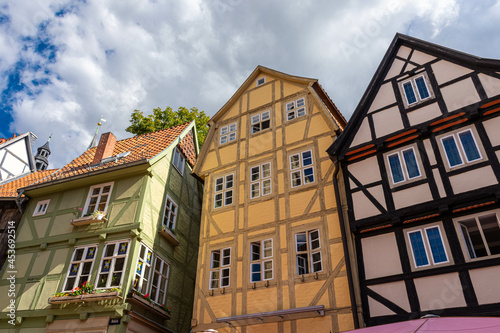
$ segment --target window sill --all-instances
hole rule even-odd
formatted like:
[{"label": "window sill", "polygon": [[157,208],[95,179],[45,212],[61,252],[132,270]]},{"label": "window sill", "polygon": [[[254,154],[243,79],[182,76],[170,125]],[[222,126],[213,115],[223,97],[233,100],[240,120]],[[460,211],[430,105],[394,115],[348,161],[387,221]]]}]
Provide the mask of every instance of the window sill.
[{"label": "window sill", "polygon": [[144,308],[150,312],[152,312],[163,317],[168,320],[169,318],[170,320],[170,314],[159,306],[153,303],[147,301],[147,300],[131,291],[127,296],[126,298],[126,302],[137,305]]},{"label": "window sill", "polygon": [[105,301],[109,300],[122,299],[119,291],[114,291],[112,292],[99,293],[91,294],[86,294],[75,296],[71,296],[51,297],[48,299],[48,303],[54,305],[71,303],[90,302]]},{"label": "window sill", "polygon": [[164,238],[175,246],[179,245],[180,243],[176,236],[173,233],[170,229],[164,227],[164,228],[159,231],[159,232]]},{"label": "window sill", "polygon": [[108,220],[104,217],[98,218],[91,216],[86,216],[84,217],[76,218],[71,221],[71,224],[74,226],[81,226],[86,225],[103,222],[105,222]]}]

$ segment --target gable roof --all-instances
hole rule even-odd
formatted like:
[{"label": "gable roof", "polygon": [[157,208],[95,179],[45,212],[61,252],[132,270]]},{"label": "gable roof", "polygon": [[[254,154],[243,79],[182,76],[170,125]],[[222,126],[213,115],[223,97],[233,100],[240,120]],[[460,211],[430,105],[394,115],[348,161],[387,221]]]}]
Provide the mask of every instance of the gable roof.
[{"label": "gable roof", "polygon": [[365,114],[373,96],[377,92],[377,88],[384,79],[386,73],[390,67],[393,59],[401,46],[408,46],[432,55],[438,56],[459,62],[467,65],[473,68],[478,68],[498,71],[500,67],[500,60],[483,58],[462,52],[405,35],[397,33],[391,43],[387,51],[377,69],[360,101],[343,132],[332,145],[328,148],[327,152],[331,155],[343,155],[348,147],[346,146],[356,133],[356,131]]},{"label": "gable roof", "polygon": [[48,176],[54,172],[58,169],[51,169],[49,170],[43,170],[34,172],[0,186],[0,198],[15,198],[19,195],[17,189],[25,187],[38,181]]},{"label": "gable roof", "polygon": [[[84,174],[92,174],[98,171],[120,166],[126,167],[132,165],[147,163],[169,148],[171,144],[179,143],[179,147],[190,165],[193,166],[196,160],[197,148],[195,129],[195,121],[175,126],[170,128],[125,139],[116,141],[112,155],[115,159],[109,158],[98,163],[92,164],[96,151],[99,147],[93,147],[87,150],[81,155],[60,169],[56,170],[51,170],[52,172],[26,185],[27,187],[38,185],[49,184],[54,181],[67,179]],[[123,154],[125,156],[120,158],[119,154]]]},{"label": "gable roof", "polygon": [[216,132],[215,123],[224,116],[234,104],[254,82],[260,74],[267,74],[287,81],[294,82],[310,86],[316,93],[318,97],[329,112],[337,126],[342,130],[344,129],[347,123],[346,119],[340,112],[329,96],[319,83],[317,79],[308,78],[291,75],[258,65],[254,70],[233,95],[223,106],[210,120],[207,125],[211,126],[206,138],[205,143],[202,147],[198,160],[192,173],[198,174],[200,166],[204,159],[209,149],[210,143],[213,139]]}]

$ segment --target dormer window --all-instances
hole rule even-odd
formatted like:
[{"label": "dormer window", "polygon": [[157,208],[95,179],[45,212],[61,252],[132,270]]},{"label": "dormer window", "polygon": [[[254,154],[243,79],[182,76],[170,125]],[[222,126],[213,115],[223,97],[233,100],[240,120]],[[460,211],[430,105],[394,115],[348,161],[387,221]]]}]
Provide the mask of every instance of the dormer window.
[{"label": "dormer window", "polygon": [[420,74],[415,76],[408,80],[402,82],[400,85],[401,92],[403,96],[403,101],[406,107],[411,107],[432,97],[433,95],[427,76],[424,72]]},{"label": "dormer window", "polygon": [[220,132],[220,143],[221,145],[226,143],[229,142],[236,140],[236,123],[234,123],[227,126],[221,127]]}]

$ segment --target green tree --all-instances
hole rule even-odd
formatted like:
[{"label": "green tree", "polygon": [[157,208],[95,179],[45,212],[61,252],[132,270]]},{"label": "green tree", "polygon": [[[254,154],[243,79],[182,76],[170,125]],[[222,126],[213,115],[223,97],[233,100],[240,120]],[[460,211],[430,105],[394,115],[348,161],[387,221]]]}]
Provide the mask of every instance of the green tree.
[{"label": "green tree", "polygon": [[185,107],[179,107],[177,111],[175,111],[170,107],[166,107],[165,110],[158,108],[153,109],[153,114],[147,115],[146,116],[139,110],[134,110],[130,118],[131,125],[125,129],[126,131],[137,135],[153,132],[171,127],[195,120],[199,144],[200,148],[206,137],[209,128],[208,124],[209,118],[204,111],[200,111],[195,107],[188,109]]}]

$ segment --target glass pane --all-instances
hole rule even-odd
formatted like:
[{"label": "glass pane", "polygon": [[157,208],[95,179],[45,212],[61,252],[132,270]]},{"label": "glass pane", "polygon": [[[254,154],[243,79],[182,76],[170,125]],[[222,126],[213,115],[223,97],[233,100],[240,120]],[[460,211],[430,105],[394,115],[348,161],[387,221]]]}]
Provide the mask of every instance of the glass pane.
[{"label": "glass pane", "polygon": [[312,167],[304,169],[304,183],[306,184],[315,182],[314,181],[314,172]]},{"label": "glass pane", "polygon": [[262,178],[265,178],[270,177],[271,173],[270,167],[270,163],[267,163],[262,165]]},{"label": "glass pane", "polygon": [[76,280],[76,278],[72,277],[74,278],[68,278],[67,281],[66,285],[64,290],[72,290],[74,288],[74,284]]},{"label": "glass pane", "polygon": [[262,121],[267,120],[270,118],[270,111],[265,111],[267,112],[263,112],[261,116],[261,119]]},{"label": "glass pane", "polygon": [[124,266],[125,260],[125,258],[117,258],[115,262],[114,271],[122,271]]},{"label": "glass pane", "polygon": [[80,274],[85,275],[89,275],[90,273],[91,268],[92,264],[92,262],[86,262],[83,264],[82,273]]},{"label": "glass pane", "polygon": [[468,132],[463,132],[458,134],[468,162],[474,161],[480,159],[481,159],[481,157],[478,148],[470,131],[466,131]]},{"label": "glass pane", "polygon": [[456,144],[455,140],[453,136],[451,136],[442,139],[442,143],[448,159],[450,167],[460,165],[463,163]]},{"label": "glass pane", "polygon": [[434,227],[426,229],[426,233],[428,238],[432,254],[433,260],[435,264],[444,262],[448,261],[445,250],[443,242],[438,227]]},{"label": "glass pane", "polygon": [[226,177],[226,184],[225,188],[228,189],[233,187],[233,177],[234,179],[233,175],[229,175],[227,176]]},{"label": "glass pane", "polygon": [[296,171],[291,174],[292,178],[292,187],[300,186],[301,184],[301,175],[300,171]]},{"label": "glass pane", "polygon": [[316,249],[320,247],[319,235],[319,231],[317,230],[310,232],[311,249]]},{"label": "glass pane", "polygon": [[259,196],[260,194],[260,183],[256,182],[258,183],[255,183],[251,184],[251,197],[254,198]]},{"label": "glass pane", "polygon": [[496,214],[492,214],[488,215],[479,217],[479,221],[482,228],[485,239],[491,255],[500,254],[500,230],[497,219]]},{"label": "glass pane", "polygon": [[80,263],[74,263],[73,265],[72,263],[69,274],[71,276],[76,276],[78,273]]},{"label": "glass pane", "polygon": [[223,136],[221,136],[220,139],[220,144],[223,144],[227,142],[227,135]]},{"label": "glass pane", "polygon": [[122,273],[120,272],[118,273],[114,273],[112,276],[112,280],[110,286],[119,286],[121,281],[121,277]]},{"label": "glass pane", "polygon": [[297,103],[297,108],[301,107],[305,105],[305,101],[304,98],[300,98],[302,99],[298,99],[296,103]]},{"label": "glass pane", "polygon": [[216,180],[216,186],[215,191],[222,191],[223,189],[223,182],[224,182],[222,177],[217,179]]},{"label": "glass pane", "polygon": [[425,81],[423,77],[418,77],[420,78],[415,79],[415,81],[420,97],[421,100],[428,98],[430,95],[426,85]]},{"label": "glass pane", "polygon": [[259,166],[255,167],[252,167],[251,170],[251,181],[254,181],[259,180],[260,176],[260,170]]},{"label": "glass pane", "polygon": [[251,259],[252,261],[259,260],[260,258],[260,243],[258,242],[256,243],[251,243]]},{"label": "glass pane", "polygon": [[309,272],[308,267],[308,255],[306,254],[300,254],[296,256],[297,260],[297,274],[299,275],[306,274]]},{"label": "glass pane", "polygon": [[418,167],[416,158],[413,149],[409,149],[402,152],[406,167],[408,174],[409,179],[415,178],[420,176],[420,172]]},{"label": "glass pane", "polygon": [[262,121],[261,124],[261,128],[262,130],[267,129],[270,127],[270,120],[264,120],[266,121]]},{"label": "glass pane", "polygon": [[287,115],[287,120],[290,121],[288,120],[293,120],[295,118],[295,114],[294,111],[290,111],[292,112],[288,112]]},{"label": "glass pane", "polygon": [[404,181],[404,177],[399,158],[400,157],[396,154],[388,156],[388,158],[389,164],[394,184]]},{"label": "glass pane", "polygon": [[259,122],[260,122],[260,115],[255,115],[251,117],[251,124],[255,124]]},{"label": "glass pane", "polygon": [[236,125],[235,123],[230,125],[229,126],[229,132],[233,132],[236,131]]},{"label": "glass pane", "polygon": [[77,261],[81,260],[84,252],[84,248],[75,250],[75,252],[74,256],[73,261]]},{"label": "glass pane", "polygon": [[111,259],[107,259],[102,261],[101,272],[106,273],[110,271],[111,261]]},{"label": "glass pane", "polygon": [[261,281],[261,267],[260,263],[254,263],[256,264],[251,264],[251,282]]},{"label": "glass pane", "polygon": [[312,165],[312,155],[311,151],[305,151],[307,152],[302,152],[302,162],[304,167],[307,166]]},{"label": "glass pane", "polygon": [[263,195],[271,194],[271,180],[269,179],[262,181],[263,189],[262,188]]},{"label": "glass pane", "polygon": [[300,166],[299,155],[297,154],[290,156],[290,164],[291,170],[293,170],[299,168],[300,168]]},{"label": "glass pane", "polygon": [[98,187],[99,188],[94,188],[92,191],[92,196],[95,196],[99,194],[100,192],[100,188]]},{"label": "glass pane", "polygon": [[104,187],[102,193],[109,193],[110,191],[111,186],[109,185],[108,185]]},{"label": "glass pane", "polygon": [[416,267],[425,266],[429,264],[429,263],[424,245],[422,235],[420,231],[415,232],[409,233],[409,236],[414,256],[415,262]]},{"label": "glass pane", "polygon": [[223,252],[223,258],[222,265],[225,266],[230,264],[230,249],[224,249]]},{"label": "glass pane", "polygon": [[415,103],[417,100],[412,86],[411,82],[406,82],[408,83],[403,84],[403,89],[405,93],[406,98],[409,105]]},{"label": "glass pane", "polygon": [[294,108],[294,102],[291,102],[286,104],[287,111],[293,110]]},{"label": "glass pane", "polygon": [[255,133],[260,131],[260,123],[258,124],[252,125],[251,132],[251,133]]},{"label": "glass pane", "polygon": [[233,133],[230,133],[229,136],[228,140],[231,141],[235,140],[236,139],[236,135],[233,131]]},{"label": "glass pane", "polygon": [[272,240],[265,240],[264,242],[263,240],[264,252],[264,256],[265,258],[273,256],[272,255]]},{"label": "glass pane", "polygon": [[124,242],[125,243],[120,243],[119,248],[118,255],[125,255],[127,253],[128,243]]},{"label": "glass pane", "polygon": [[228,133],[228,128],[229,127],[225,126],[221,128],[220,133],[222,135],[224,135]]},{"label": "glass pane", "polygon": [[100,274],[98,281],[98,283],[97,287],[102,288],[100,287],[105,287],[106,285],[108,274]]},{"label": "glass pane", "polygon": [[228,205],[232,204],[233,200],[232,199],[232,190],[225,192],[225,203],[223,204]]},{"label": "glass pane", "polygon": [[220,252],[218,251],[213,251],[212,254],[212,261],[211,268],[218,268],[220,264]]},{"label": "glass pane", "polygon": [[305,115],[306,113],[306,109],[304,108],[299,108],[301,109],[297,109],[297,117],[300,117]]},{"label": "glass pane", "polygon": [[296,234],[296,251],[298,252],[307,251],[307,240],[306,233],[298,233],[300,234]]},{"label": "glass pane", "polygon": [[109,257],[113,256],[114,250],[116,244],[109,244],[106,246],[105,257]]},{"label": "glass pane", "polygon": [[221,207],[222,205],[222,194],[220,193],[215,195],[215,208]]}]

